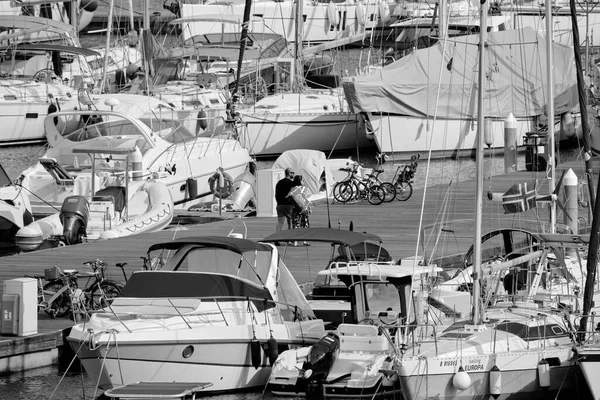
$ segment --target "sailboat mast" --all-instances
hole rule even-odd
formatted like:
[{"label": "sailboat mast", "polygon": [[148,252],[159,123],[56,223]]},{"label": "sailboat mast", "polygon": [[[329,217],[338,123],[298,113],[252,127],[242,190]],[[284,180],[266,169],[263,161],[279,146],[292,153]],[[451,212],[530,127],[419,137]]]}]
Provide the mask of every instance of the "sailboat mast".
[{"label": "sailboat mast", "polygon": [[[585,171],[587,180],[591,206],[595,208],[595,198],[592,163],[591,137],[587,109],[587,94],[585,90],[585,83],[583,75],[583,71],[581,57],[579,33],[575,4],[575,0],[570,0],[570,8],[573,37],[573,45],[577,77],[578,93],[580,108],[583,147],[585,151],[584,157],[585,161]],[[586,57],[588,63],[590,59]],[[587,54],[587,46],[586,47]]]},{"label": "sailboat mast", "polygon": [[240,40],[240,49],[238,61],[237,66],[237,70],[235,84],[232,94],[232,99],[234,103],[236,102],[237,94],[239,87],[239,82],[241,77],[241,73],[244,56],[244,52],[247,45],[251,8],[252,0],[246,0],[245,5],[242,27],[241,35]]},{"label": "sailboat mast", "polygon": [[[554,169],[555,163],[555,146],[554,123],[554,95],[553,74],[554,70],[553,61],[553,28],[552,1],[546,1],[545,10],[546,8],[546,24],[547,74],[548,95],[547,104],[548,133],[549,147],[549,162],[551,165],[547,167],[550,172],[549,177],[549,193],[553,193],[556,186]],[[550,201],[550,233],[555,233],[556,217],[556,202]]]},{"label": "sailboat mast", "polygon": [[100,92],[103,93],[104,91],[104,86],[107,79],[107,74],[110,51],[110,45],[112,29],[112,25],[114,5],[114,0],[110,0],[109,5],[108,24],[107,29],[107,33],[105,47],[105,53],[103,61],[103,65],[102,78],[100,84]]},{"label": "sailboat mast", "polygon": [[295,54],[294,53],[295,59],[295,71],[292,84],[294,85],[294,90],[300,91],[303,86],[302,75],[303,77],[303,56],[302,52],[303,40],[303,0],[296,0],[296,8],[295,31],[295,42],[294,46]]},{"label": "sailboat mast", "polygon": [[483,210],[483,159],[485,122],[484,107],[485,60],[485,51],[487,36],[487,15],[488,5],[486,0],[480,2],[480,31],[479,54],[478,93],[478,128],[476,154],[476,218],[473,253],[474,257],[473,270],[473,324],[479,324],[481,320],[480,300],[481,294],[480,282],[481,268],[481,245]]}]

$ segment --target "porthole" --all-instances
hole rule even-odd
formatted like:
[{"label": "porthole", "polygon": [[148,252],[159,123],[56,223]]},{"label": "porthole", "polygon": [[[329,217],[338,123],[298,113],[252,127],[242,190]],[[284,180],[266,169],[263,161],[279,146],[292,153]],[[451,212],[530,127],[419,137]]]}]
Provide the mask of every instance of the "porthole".
[{"label": "porthole", "polygon": [[182,355],[184,358],[188,358],[191,357],[194,351],[194,347],[190,345],[183,349]]}]

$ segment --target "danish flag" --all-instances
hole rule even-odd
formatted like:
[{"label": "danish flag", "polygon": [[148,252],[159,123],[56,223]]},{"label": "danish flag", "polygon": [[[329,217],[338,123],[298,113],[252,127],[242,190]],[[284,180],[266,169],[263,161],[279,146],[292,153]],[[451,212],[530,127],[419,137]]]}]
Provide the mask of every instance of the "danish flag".
[{"label": "danish flag", "polygon": [[536,205],[536,193],[535,184],[532,189],[528,189],[527,183],[520,183],[515,185],[514,185],[506,191],[502,197],[502,201],[505,214],[512,213],[523,212],[535,207]]}]

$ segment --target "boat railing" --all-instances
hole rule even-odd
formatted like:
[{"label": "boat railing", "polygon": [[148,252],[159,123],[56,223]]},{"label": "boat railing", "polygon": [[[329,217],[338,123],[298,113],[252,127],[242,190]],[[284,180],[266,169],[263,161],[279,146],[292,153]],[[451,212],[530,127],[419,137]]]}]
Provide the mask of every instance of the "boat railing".
[{"label": "boat railing", "polygon": [[338,273],[345,273],[349,275],[351,274],[351,268],[367,267],[369,276],[377,276],[381,280],[383,279],[382,276],[381,266],[388,266],[392,264],[390,262],[380,261],[335,261],[330,263],[329,268],[332,272],[332,276],[338,280]]},{"label": "boat railing", "polygon": [[573,326],[579,327],[581,321],[585,316],[586,322],[586,329],[584,330],[577,329],[576,334],[577,334],[578,348],[581,349],[596,349],[600,348],[600,316],[596,314],[585,315],[577,315],[577,321],[574,321]]},{"label": "boat railing", "polygon": [[398,325],[396,345],[397,351],[398,352],[403,355],[410,351],[412,356],[418,355],[419,350],[422,343],[434,343],[436,357],[438,354],[437,325],[412,323],[410,324]]},{"label": "boat railing", "polygon": [[[109,312],[105,309],[94,314],[105,317],[111,316],[117,319],[127,330],[132,332],[125,322],[133,319],[161,319],[179,316],[189,329],[193,329],[192,325],[200,321],[204,324],[223,323],[228,327],[233,322],[231,318],[235,313],[250,314],[251,321],[261,323],[254,314],[263,312],[268,308],[275,308],[283,321],[294,322],[306,321],[312,319],[298,305],[262,298],[242,296],[210,296],[184,299],[178,298],[117,298],[114,303],[108,307]],[[247,302],[247,306],[227,309],[222,307],[222,302]],[[200,304],[214,301],[218,311],[213,310],[199,310]],[[165,310],[155,310],[150,312],[149,307],[165,307]],[[144,310],[146,314],[136,311],[136,308]],[[216,315],[220,316],[219,319],[210,319]],[[168,309],[174,310],[168,313]],[[118,309],[123,307],[123,311]]]}]

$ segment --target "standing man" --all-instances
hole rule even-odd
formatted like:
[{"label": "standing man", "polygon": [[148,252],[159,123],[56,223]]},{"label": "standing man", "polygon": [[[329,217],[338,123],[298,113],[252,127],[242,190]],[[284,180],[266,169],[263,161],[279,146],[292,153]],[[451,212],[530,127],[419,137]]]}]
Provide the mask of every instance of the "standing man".
[{"label": "standing man", "polygon": [[276,207],[278,220],[276,228],[276,232],[281,231],[283,227],[284,222],[287,222],[288,229],[291,229],[292,214],[294,206],[293,199],[287,195],[294,186],[293,177],[294,179],[294,171],[290,168],[285,168],[285,177],[277,182],[275,189],[275,197],[277,205]]}]

